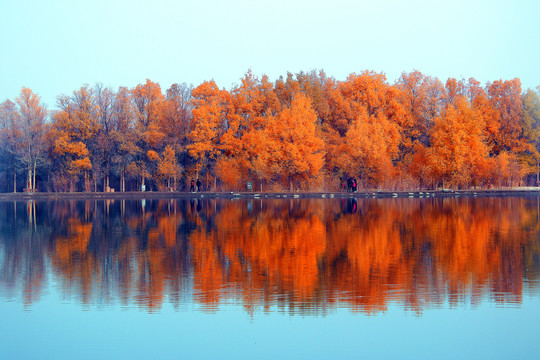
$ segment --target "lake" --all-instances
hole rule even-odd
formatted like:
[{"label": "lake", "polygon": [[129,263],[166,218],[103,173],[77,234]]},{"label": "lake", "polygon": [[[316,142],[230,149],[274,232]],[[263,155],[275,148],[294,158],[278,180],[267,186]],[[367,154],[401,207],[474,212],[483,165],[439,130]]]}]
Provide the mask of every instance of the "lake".
[{"label": "lake", "polygon": [[540,202],[538,197],[354,199],[251,199],[0,201],[0,359],[209,358],[340,358],[479,359],[534,358],[540,338],[537,331],[540,320]]}]

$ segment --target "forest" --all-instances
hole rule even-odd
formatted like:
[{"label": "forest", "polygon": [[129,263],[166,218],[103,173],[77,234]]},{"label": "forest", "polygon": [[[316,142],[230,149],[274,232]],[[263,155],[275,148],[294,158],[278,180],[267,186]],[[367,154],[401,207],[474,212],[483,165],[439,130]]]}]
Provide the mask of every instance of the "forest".
[{"label": "forest", "polygon": [[164,92],[158,83],[147,80],[133,88],[119,87],[116,91],[101,84],[85,85],[68,95],[57,96],[57,110],[48,110],[32,89],[23,88],[17,97],[0,103],[0,192],[153,191],[188,191],[191,179],[200,179],[205,191],[245,191],[247,181],[252,181],[255,191],[338,191],[345,179],[356,177],[360,190],[373,189],[383,190],[493,188],[538,185],[540,164],[540,88],[523,90],[519,79],[493,81],[483,85],[475,79],[448,79],[446,83],[417,71],[405,72],[391,85],[384,74],[371,71],[350,74],[344,81],[339,81],[321,71],[288,73],[272,83],[266,75],[259,77],[249,71],[228,91],[211,80],[196,86],[176,82]]}]

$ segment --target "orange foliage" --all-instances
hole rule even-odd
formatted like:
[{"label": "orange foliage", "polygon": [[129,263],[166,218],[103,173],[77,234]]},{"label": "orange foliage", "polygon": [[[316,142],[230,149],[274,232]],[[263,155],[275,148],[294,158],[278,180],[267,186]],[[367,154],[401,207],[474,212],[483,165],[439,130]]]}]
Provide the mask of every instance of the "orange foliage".
[{"label": "orange foliage", "polygon": [[310,101],[305,95],[297,93],[292,101],[290,108],[283,109],[276,117],[271,119],[267,131],[267,147],[265,151],[268,155],[266,168],[271,169],[274,177],[281,178],[283,182],[288,182],[292,191],[293,183],[305,182],[308,178],[316,176],[322,167],[324,158],[324,143],[321,138],[320,132],[316,123],[317,118]]},{"label": "orange foliage", "polygon": [[453,187],[467,187],[471,185],[476,185],[488,179],[484,171],[487,167],[488,148],[483,130],[485,125],[472,107],[468,104],[463,96],[455,96],[453,102],[447,106],[442,117],[433,119],[435,124],[432,129],[431,136],[432,147],[429,152],[435,180],[442,183],[444,188],[448,184]]},{"label": "orange foliage", "polygon": [[353,122],[346,135],[345,142],[340,148],[341,167],[345,170],[345,173],[353,175],[359,175],[363,181],[374,185],[379,184],[383,184],[393,177],[395,171],[393,161],[396,157],[398,153],[398,146],[400,139],[400,134],[398,125],[389,121],[385,115],[381,113],[377,115],[369,115],[366,109],[360,108],[358,118]]},{"label": "orange foliage", "polygon": [[[365,188],[425,188],[518,185],[524,181],[532,184],[538,168],[540,133],[537,118],[537,96],[532,90],[522,96],[520,79],[494,81],[483,88],[475,79],[464,80],[448,79],[444,87],[439,80],[416,71],[402,74],[395,84],[389,84],[384,74],[371,71],[350,74],[344,81],[337,81],[321,71],[290,73],[272,83],[267,76],[257,77],[249,70],[231,90],[220,89],[214,81],[207,81],[193,88],[184,84],[173,84],[164,97],[160,85],[148,79],[132,89],[119,88],[117,94],[98,85],[92,89],[85,85],[68,97],[58,97],[59,111],[55,113],[49,130],[44,122],[47,113],[36,95],[24,87],[14,106],[3,106],[6,119],[13,114],[21,125],[21,134],[12,138],[10,149],[5,148],[4,157],[11,155],[11,163],[23,161],[31,174],[38,165],[46,163],[43,143],[48,143],[49,170],[55,190],[66,190],[65,183],[70,182],[73,191],[84,173],[87,191],[91,174],[94,184],[105,178],[103,188],[107,187],[111,176],[125,191],[127,177],[128,188],[139,188],[150,178],[149,189],[162,189],[166,178],[169,187],[192,177],[202,179],[224,189],[242,189],[246,181],[254,181],[271,188],[313,190],[318,186],[337,191],[338,179],[356,177]],[[508,170],[497,169],[498,163],[505,165],[507,155],[510,163]]]}]

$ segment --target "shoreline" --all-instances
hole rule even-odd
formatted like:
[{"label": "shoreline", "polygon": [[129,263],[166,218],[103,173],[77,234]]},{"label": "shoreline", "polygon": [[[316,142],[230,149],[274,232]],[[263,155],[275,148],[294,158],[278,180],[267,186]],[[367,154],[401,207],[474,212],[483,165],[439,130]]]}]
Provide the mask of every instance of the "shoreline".
[{"label": "shoreline", "polygon": [[117,192],[112,193],[96,192],[50,193],[0,193],[0,201],[35,200],[81,200],[132,199],[136,200],[143,199],[199,199],[204,198],[215,199],[299,199],[336,198],[340,199],[361,198],[422,198],[490,197],[509,197],[514,196],[518,197],[529,196],[536,197],[540,196],[540,188],[519,188],[515,189],[466,190],[407,191],[365,191],[353,193],[349,192],[261,192],[199,192],[195,193],[185,192]]}]

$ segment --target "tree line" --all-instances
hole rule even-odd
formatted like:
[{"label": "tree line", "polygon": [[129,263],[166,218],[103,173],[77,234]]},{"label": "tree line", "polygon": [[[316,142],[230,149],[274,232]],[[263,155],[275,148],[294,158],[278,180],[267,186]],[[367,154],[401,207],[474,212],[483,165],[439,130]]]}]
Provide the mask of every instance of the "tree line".
[{"label": "tree line", "polygon": [[405,73],[392,85],[383,74],[370,71],[350,75],[341,82],[320,71],[289,73],[272,83],[267,76],[257,77],[249,71],[229,90],[219,88],[214,81],[206,81],[199,85],[174,84],[163,93],[159,84],[149,80],[131,89],[124,87],[114,90],[99,84],[92,87],[85,85],[68,96],[62,95],[57,98],[57,110],[49,111],[31,89],[23,88],[17,98],[0,103],[0,191],[93,191],[188,190],[190,179],[201,179],[206,190],[243,190],[247,181],[253,181],[256,191],[289,190],[338,190],[347,178],[356,177],[360,189],[431,189],[536,185],[539,179],[540,143],[540,89],[522,91],[520,79],[492,81],[483,86],[474,79],[464,80],[448,79],[444,85],[440,80],[417,71]]}]

